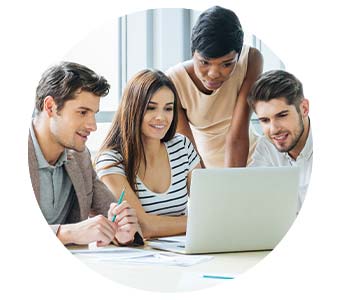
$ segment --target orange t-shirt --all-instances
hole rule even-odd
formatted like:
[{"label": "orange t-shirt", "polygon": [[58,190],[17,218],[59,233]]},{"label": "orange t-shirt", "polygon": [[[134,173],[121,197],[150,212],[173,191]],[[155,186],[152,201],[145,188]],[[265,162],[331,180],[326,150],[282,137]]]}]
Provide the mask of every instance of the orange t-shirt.
[{"label": "orange t-shirt", "polygon": [[[240,54],[239,60],[231,77],[225,81],[221,87],[210,95],[200,92],[189,76],[182,63],[178,64],[167,71],[168,76],[172,79],[178,92],[182,106],[186,111],[187,117],[194,136],[198,151],[204,162],[207,168],[224,166],[225,146],[226,135],[230,127],[233,113],[240,89],[245,78],[247,70],[249,46],[244,45]],[[250,128],[249,132],[250,144],[248,162],[255,148],[257,137]]]}]

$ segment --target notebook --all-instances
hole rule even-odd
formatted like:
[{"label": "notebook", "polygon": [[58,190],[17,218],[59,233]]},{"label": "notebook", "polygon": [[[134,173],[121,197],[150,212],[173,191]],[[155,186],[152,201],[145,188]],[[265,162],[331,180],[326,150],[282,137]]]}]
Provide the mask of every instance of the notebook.
[{"label": "notebook", "polygon": [[170,251],[189,254],[202,253],[231,252],[265,250],[273,249],[280,241],[290,228],[296,217],[298,209],[298,183],[299,179],[297,167],[259,167],[255,168],[195,169],[192,174],[190,198],[188,208],[187,232],[185,237],[171,237],[149,241],[148,245],[154,248]]}]

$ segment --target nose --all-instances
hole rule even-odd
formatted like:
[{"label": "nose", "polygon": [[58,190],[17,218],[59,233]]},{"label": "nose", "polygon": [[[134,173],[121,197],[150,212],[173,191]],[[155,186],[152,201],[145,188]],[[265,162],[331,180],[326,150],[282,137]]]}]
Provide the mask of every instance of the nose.
[{"label": "nose", "polygon": [[159,113],[155,116],[155,120],[159,121],[163,121],[165,118],[163,113]]},{"label": "nose", "polygon": [[270,131],[271,135],[273,135],[279,133],[281,129],[280,123],[276,121],[272,121],[270,127]]},{"label": "nose", "polygon": [[208,74],[209,78],[214,79],[218,78],[220,75],[219,68],[216,66],[211,66],[208,71]]},{"label": "nose", "polygon": [[87,130],[91,131],[95,131],[97,130],[97,126],[96,122],[95,115],[91,116],[90,116],[87,121],[86,126]]},{"label": "nose", "polygon": [[162,121],[164,121],[166,119],[165,112],[163,109],[157,109],[156,111],[155,109],[155,114],[153,116],[154,119],[159,122]]}]

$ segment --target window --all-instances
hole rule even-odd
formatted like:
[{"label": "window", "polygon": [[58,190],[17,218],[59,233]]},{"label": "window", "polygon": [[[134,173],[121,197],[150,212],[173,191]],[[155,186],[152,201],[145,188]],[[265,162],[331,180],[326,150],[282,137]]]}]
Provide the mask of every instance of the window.
[{"label": "window", "polygon": [[[126,83],[132,75],[144,68],[154,68],[165,71],[171,66],[191,58],[190,42],[191,30],[201,12],[188,9],[171,9],[155,9],[143,11],[121,17],[108,23],[94,31],[86,38],[79,43],[65,56],[66,60],[74,61],[86,65],[107,78],[111,86],[111,90],[108,96],[102,99],[99,112],[97,116],[98,127],[97,131],[91,134],[87,144],[92,154],[98,150],[110,126],[114,113],[118,106],[121,95]],[[259,49],[264,56],[264,71],[271,69],[284,69],[283,62],[259,39],[250,33],[245,33],[245,43]],[[252,126],[261,134],[256,116],[253,114],[251,121]]]}]

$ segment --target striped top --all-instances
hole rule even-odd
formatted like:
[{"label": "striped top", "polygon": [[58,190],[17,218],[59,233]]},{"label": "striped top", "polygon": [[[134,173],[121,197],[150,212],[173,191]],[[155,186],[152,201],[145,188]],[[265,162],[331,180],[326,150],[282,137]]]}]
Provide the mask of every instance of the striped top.
[{"label": "striped top", "polygon": [[[138,189],[137,191],[137,195],[145,212],[158,215],[170,215],[174,216],[185,215],[188,201],[187,180],[187,176],[190,171],[196,167],[200,160],[200,159],[189,139],[181,134],[176,134],[172,140],[164,143],[167,151],[171,168],[171,183],[167,191],[161,194],[149,190],[143,183],[137,175],[136,181]],[[116,151],[110,150],[102,153],[98,158],[96,162],[96,170],[99,177],[100,178],[108,174],[119,174],[125,176],[124,167],[120,164],[116,166],[103,169],[102,168],[122,160],[122,156]]]}]

